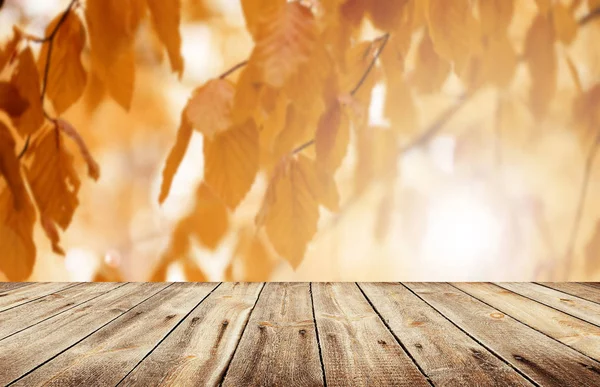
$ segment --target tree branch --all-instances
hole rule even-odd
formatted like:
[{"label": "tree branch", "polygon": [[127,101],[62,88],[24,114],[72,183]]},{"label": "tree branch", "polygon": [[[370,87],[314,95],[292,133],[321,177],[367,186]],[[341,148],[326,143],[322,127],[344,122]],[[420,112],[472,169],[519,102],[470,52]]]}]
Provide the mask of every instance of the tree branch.
[{"label": "tree branch", "polygon": [[225,78],[234,72],[248,64],[248,60],[245,60],[235,65],[234,66],[223,73],[217,78],[222,79],[224,79]]},{"label": "tree branch", "polygon": [[590,179],[596,156],[600,147],[600,129],[588,154],[584,168],[584,173],[580,188],[577,206],[564,258],[565,262],[565,275],[570,272],[572,265],[572,256],[576,243],[585,204]]},{"label": "tree branch", "polygon": [[578,24],[581,26],[585,25],[591,21],[598,17],[600,17],[600,7],[597,8],[591,11],[586,15],[585,15],[578,20]]}]

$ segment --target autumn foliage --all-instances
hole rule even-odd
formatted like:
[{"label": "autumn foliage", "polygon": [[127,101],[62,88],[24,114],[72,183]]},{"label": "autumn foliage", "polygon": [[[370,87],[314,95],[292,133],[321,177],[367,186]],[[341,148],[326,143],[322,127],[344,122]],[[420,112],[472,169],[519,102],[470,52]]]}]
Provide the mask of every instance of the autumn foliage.
[{"label": "autumn foliage", "polygon": [[[600,71],[586,69],[568,51],[588,28],[599,38],[600,1],[590,0],[306,0],[240,0],[246,29],[252,43],[247,58],[203,83],[196,85],[180,114],[178,129],[164,163],[155,160],[162,173],[158,203],[165,203],[186,152],[203,152],[203,181],[195,188],[195,201],[187,213],[173,226],[168,245],[157,262],[148,263],[149,280],[166,280],[169,265],[180,264],[188,280],[210,279],[191,254],[194,243],[213,251],[233,232],[237,237],[222,276],[226,279],[267,280],[282,260],[297,269],[321,226],[322,214],[342,214],[349,205],[368,195],[369,186],[384,186],[371,211],[376,214],[374,237],[382,241],[389,229],[400,177],[398,161],[412,150],[426,146],[461,109],[484,94],[491,95],[486,122],[496,127],[520,128],[515,117],[525,115],[533,127],[563,119],[576,134],[583,153],[590,152],[573,227],[563,227],[568,251],[553,261],[537,264],[535,275],[556,276],[560,270],[570,270],[600,130]],[[10,280],[25,280],[31,275],[36,259],[35,229],[43,230],[54,253],[64,256],[66,246],[61,241],[80,205],[80,188],[102,178],[99,164],[81,129],[65,118],[72,107],[85,104],[85,114],[92,116],[102,101],[111,100],[127,112],[140,86],[136,45],[148,43],[164,54],[175,83],[186,73],[180,28],[186,3],[197,3],[194,9],[205,9],[204,3],[179,0],[74,0],[46,26],[44,36],[36,36],[17,24],[0,46],[0,271]],[[241,221],[235,215],[251,190],[259,190],[262,201],[252,205],[251,222]],[[377,87],[385,89],[381,110],[386,124],[373,124],[369,112]],[[472,144],[472,138],[457,145],[467,164],[478,167],[481,161],[467,159],[483,148]],[[98,269],[95,280],[123,280],[123,274],[106,265]],[[338,174],[352,153],[352,184],[340,184]],[[592,271],[600,269],[595,256],[600,249],[591,247],[584,266]],[[561,67],[566,70],[571,98],[566,102],[559,94],[566,93],[560,82]],[[440,101],[449,83],[460,92]],[[202,149],[191,149],[194,136],[202,136]]]}]

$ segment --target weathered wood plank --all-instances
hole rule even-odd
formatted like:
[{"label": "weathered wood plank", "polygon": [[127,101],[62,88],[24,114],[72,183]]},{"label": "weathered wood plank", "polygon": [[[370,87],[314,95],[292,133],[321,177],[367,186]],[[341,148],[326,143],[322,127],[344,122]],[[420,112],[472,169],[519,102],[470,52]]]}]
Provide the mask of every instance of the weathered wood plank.
[{"label": "weathered wood plank", "polygon": [[125,284],[119,283],[90,283],[76,285],[38,299],[7,310],[0,314],[0,340],[10,335],[23,330],[48,318],[52,317],[87,301]]},{"label": "weathered wood plank", "polygon": [[562,292],[539,285],[530,283],[497,283],[497,285],[509,290],[527,297],[539,302],[596,325],[600,327],[600,305]]},{"label": "weathered wood plank", "polygon": [[223,283],[214,291],[153,351],[118,385],[127,386],[133,385],[142,386],[170,385],[175,386],[194,386],[198,385],[211,386],[218,385],[221,381],[249,318],[250,313],[256,302],[263,285],[259,283]]},{"label": "weathered wood plank", "polygon": [[28,329],[8,337],[0,341],[0,385],[10,383],[75,344],[107,323],[116,318],[143,301],[170,285],[165,283],[129,283],[123,286],[67,311],[44,321]]},{"label": "weathered wood plank", "polygon": [[600,364],[584,355],[538,332],[448,284],[438,283],[406,283],[405,285],[463,330],[467,332],[484,346],[521,371],[529,378],[539,384],[546,386],[563,386],[567,385],[590,386],[600,385]]},{"label": "weathered wood plank", "polygon": [[134,307],[113,321],[15,383],[14,386],[54,385],[67,386],[114,386],[125,376],[195,307],[218,285],[213,283],[176,283]]},{"label": "weathered wood plank", "polygon": [[24,282],[0,282],[0,293],[6,292],[6,291],[15,289],[26,286],[31,284],[32,283]]},{"label": "weathered wood plank", "polygon": [[453,285],[476,298],[488,304],[494,308],[563,343],[595,359],[600,361],[600,327],[588,323],[563,312],[557,310],[495,285],[487,283],[454,283]]},{"label": "weathered wood plank", "polygon": [[8,309],[45,296],[69,287],[75,286],[77,283],[56,283],[51,282],[47,283],[33,283],[27,286],[19,287],[9,290],[0,292],[0,312]]},{"label": "weathered wood plank", "polygon": [[397,283],[360,283],[359,286],[396,336],[400,338],[405,347],[434,385],[453,386],[475,385],[484,386],[533,386],[508,365],[500,360],[403,286]]},{"label": "weathered wood plank", "polygon": [[547,282],[545,283],[540,283],[544,286],[552,288],[559,291],[597,303],[600,303],[600,288],[597,288],[580,283],[560,282]]},{"label": "weathered wood plank", "polygon": [[428,382],[398,343],[354,283],[312,283],[314,308],[325,373],[327,386],[371,385],[384,386],[429,386]]},{"label": "weathered wood plank", "polygon": [[320,386],[324,384],[312,308],[309,283],[268,283],[263,290],[241,339],[224,381],[223,386]]}]

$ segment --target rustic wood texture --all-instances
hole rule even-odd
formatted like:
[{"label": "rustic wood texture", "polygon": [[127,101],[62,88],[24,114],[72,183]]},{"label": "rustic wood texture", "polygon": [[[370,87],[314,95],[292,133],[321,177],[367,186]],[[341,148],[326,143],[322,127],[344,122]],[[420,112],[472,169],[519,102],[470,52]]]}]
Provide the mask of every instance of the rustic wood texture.
[{"label": "rustic wood texture", "polygon": [[569,294],[575,296],[597,303],[600,303],[600,293],[597,288],[593,286],[588,283],[562,283],[554,282],[552,283],[541,283],[541,285],[549,287]]},{"label": "rustic wood texture", "polygon": [[314,283],[312,286],[318,335],[319,334],[327,386],[371,385],[384,386],[429,386],[426,379],[395,339],[354,283]]},{"label": "rustic wood texture", "polygon": [[464,331],[468,333],[483,345],[538,384],[546,386],[563,386],[567,385],[590,386],[600,385],[600,364],[597,362],[508,316],[448,284],[436,283],[407,283],[407,287],[445,316]]},{"label": "rustic wood texture", "polygon": [[224,386],[269,385],[294,386],[321,386],[323,382],[316,331],[313,316],[309,283],[268,283],[265,287],[249,321],[224,381]]},{"label": "rustic wood texture", "polygon": [[403,286],[387,283],[365,283],[359,285],[374,307],[387,323],[392,331],[403,343],[408,351],[435,385],[452,386],[476,385],[487,386],[528,386],[532,385],[509,366],[497,358],[482,346],[459,329]]},{"label": "rustic wood texture", "polygon": [[176,283],[159,292],[131,309],[113,321],[26,376],[17,382],[15,386],[25,386],[53,384],[63,386],[115,386],[147,354],[152,350],[157,343],[167,336],[178,323],[215,288],[217,284],[203,283]]},{"label": "rustic wood texture", "polygon": [[531,299],[589,322],[600,327],[600,305],[590,301],[546,287],[540,285],[528,283],[501,283],[500,286],[511,291],[527,297]]},{"label": "rustic wood texture", "polygon": [[243,331],[247,324],[250,313],[256,303],[263,284],[253,283],[223,283],[197,308],[137,367],[119,384],[125,386],[148,386],[158,384],[177,386],[217,385],[222,381],[224,373],[232,357]]},{"label": "rustic wood texture", "polygon": [[452,283],[150,283],[0,283],[0,385],[31,386],[126,386],[381,386],[457,386],[470,385],[493,386],[600,386],[600,327],[596,324],[600,311],[600,287],[590,283]]},{"label": "rustic wood texture", "polygon": [[36,283],[26,286],[14,288],[0,292],[0,312],[43,297],[47,295],[75,285],[77,284],[63,283]]},{"label": "rustic wood texture", "polygon": [[594,325],[542,304],[534,302],[522,296],[492,284],[478,283],[455,283],[454,286],[488,304],[492,307],[553,338],[595,359],[600,361],[600,328]]}]

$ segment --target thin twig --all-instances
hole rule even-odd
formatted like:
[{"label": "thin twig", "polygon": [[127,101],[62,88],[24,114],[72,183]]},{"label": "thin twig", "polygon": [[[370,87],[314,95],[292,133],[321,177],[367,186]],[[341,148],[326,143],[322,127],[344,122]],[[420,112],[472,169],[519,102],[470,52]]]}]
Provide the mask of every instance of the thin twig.
[{"label": "thin twig", "polygon": [[23,149],[21,151],[18,156],[18,159],[20,159],[23,157],[27,150],[29,146],[30,142],[30,135],[28,135],[25,142]]},{"label": "thin twig", "polygon": [[580,189],[576,211],[567,246],[564,258],[565,262],[565,275],[571,271],[573,251],[576,245],[579,229],[587,195],[588,187],[596,156],[600,147],[600,129],[588,154],[584,168],[584,173]]},{"label": "thin twig", "polygon": [[383,40],[379,48],[373,57],[369,65],[364,73],[353,89],[350,91],[350,95],[354,96],[358,91],[370,73],[380,55],[383,51],[389,39],[389,33],[387,33],[373,40],[375,41]]},{"label": "thin twig", "polygon": [[[360,88],[364,83],[366,79],[374,67],[374,65],[384,49],[389,38],[389,32],[374,39],[372,43],[382,41],[381,45],[373,57],[367,68],[357,83],[354,87],[349,94],[353,96],[357,93]],[[312,139],[304,143],[299,146],[292,151],[292,154],[296,154],[300,152],[306,148],[314,144],[315,140],[316,139]]]},{"label": "thin twig", "polygon": [[219,76],[219,79],[223,79],[225,78],[234,72],[248,64],[248,60],[245,60],[235,65],[231,68],[223,73]]},{"label": "thin twig", "polygon": [[598,7],[582,17],[578,20],[578,24],[581,26],[585,25],[596,18],[596,17],[600,17],[600,7]]}]

